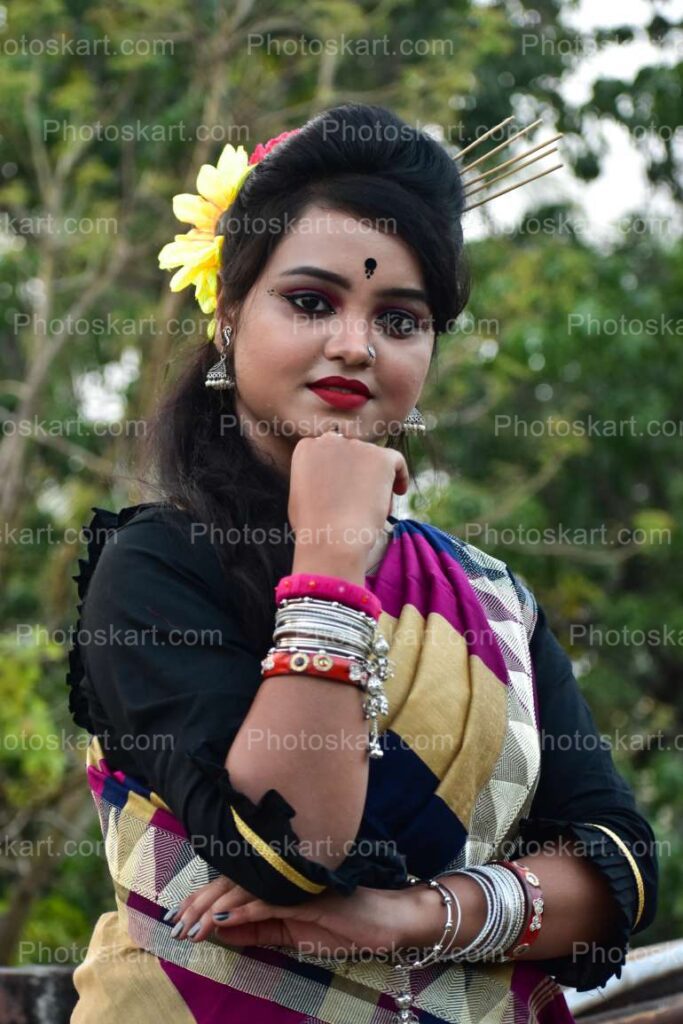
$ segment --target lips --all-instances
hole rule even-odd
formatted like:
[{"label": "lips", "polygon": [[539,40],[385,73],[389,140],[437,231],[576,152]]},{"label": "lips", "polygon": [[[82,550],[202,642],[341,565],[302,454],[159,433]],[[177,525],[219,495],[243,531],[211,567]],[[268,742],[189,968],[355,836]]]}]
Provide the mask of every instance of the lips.
[{"label": "lips", "polygon": [[307,387],[319,399],[328,405],[336,409],[343,410],[350,410],[359,408],[369,401],[368,396],[357,391],[352,391],[343,392],[326,385],[318,387],[317,383]]},{"label": "lips", "polygon": [[322,378],[306,386],[318,390],[334,390],[337,388],[342,388],[355,394],[364,396],[366,398],[372,397],[371,393],[367,387],[363,382],[353,379],[344,378],[339,376],[329,376],[331,377]]}]

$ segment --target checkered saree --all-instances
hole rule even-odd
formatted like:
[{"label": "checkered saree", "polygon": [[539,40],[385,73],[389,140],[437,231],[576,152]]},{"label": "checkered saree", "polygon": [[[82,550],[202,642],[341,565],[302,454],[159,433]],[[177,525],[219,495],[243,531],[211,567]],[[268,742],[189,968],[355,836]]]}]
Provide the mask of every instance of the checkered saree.
[{"label": "checkered saree", "polygon": [[[390,837],[406,860],[407,871],[419,877],[511,856],[521,818],[528,813],[540,772],[539,723],[529,645],[537,614],[535,598],[499,561],[432,525],[408,519],[397,521],[379,571],[365,583],[382,601],[380,628],[389,643],[395,673],[385,686],[391,710],[380,722],[385,757],[372,761],[363,823],[375,835]],[[73,975],[80,997],[71,1024],[109,1024],[117,1017],[133,1024],[161,1017],[174,1024],[236,1022],[267,1024],[395,1024],[396,1012],[392,994],[400,988],[396,970],[387,960],[321,958],[275,946],[230,947],[210,938],[199,944],[170,938],[171,926],[162,920],[166,910],[217,876],[217,870],[196,853],[180,820],[162,798],[135,779],[109,767],[97,737],[92,735],[87,751],[87,776],[99,816],[117,908],[99,918],[85,958]],[[561,988],[531,961],[493,964],[442,963],[412,973],[415,1012],[422,1024],[573,1024]],[[449,743],[424,743],[424,737],[447,736]]]}]

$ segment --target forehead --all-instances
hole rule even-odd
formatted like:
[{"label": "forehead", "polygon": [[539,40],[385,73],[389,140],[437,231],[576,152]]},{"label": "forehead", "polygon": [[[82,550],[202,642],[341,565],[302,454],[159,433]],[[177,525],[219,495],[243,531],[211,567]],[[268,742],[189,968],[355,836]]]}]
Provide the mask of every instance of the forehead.
[{"label": "forehead", "polygon": [[383,279],[405,286],[424,287],[420,265],[413,251],[396,232],[394,224],[389,219],[379,231],[369,220],[345,211],[331,210],[309,205],[295,220],[270,258],[268,270],[277,273],[298,265],[313,265],[342,273],[353,281],[354,285],[366,281],[365,262],[368,258],[374,259],[377,265],[372,278],[375,283]]}]

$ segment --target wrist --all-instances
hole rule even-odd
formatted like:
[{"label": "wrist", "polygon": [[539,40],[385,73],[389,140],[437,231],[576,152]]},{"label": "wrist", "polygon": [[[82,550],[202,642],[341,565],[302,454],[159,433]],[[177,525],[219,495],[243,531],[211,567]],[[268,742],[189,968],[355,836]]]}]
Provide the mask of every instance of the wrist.
[{"label": "wrist", "polygon": [[[424,884],[418,884],[406,894],[409,902],[409,910],[401,942],[405,946],[423,948],[431,947],[442,939],[446,917],[446,909],[439,891]],[[463,948],[473,940],[483,927],[486,917],[486,902],[484,894],[477,882],[467,876],[457,875],[438,876],[438,881],[453,893],[460,903],[461,911],[461,923],[452,945],[452,950]]]},{"label": "wrist", "polygon": [[365,572],[367,556],[364,552],[360,552],[344,550],[336,551],[330,548],[295,548],[291,574],[307,573],[331,576],[347,580],[360,586],[365,586]]}]

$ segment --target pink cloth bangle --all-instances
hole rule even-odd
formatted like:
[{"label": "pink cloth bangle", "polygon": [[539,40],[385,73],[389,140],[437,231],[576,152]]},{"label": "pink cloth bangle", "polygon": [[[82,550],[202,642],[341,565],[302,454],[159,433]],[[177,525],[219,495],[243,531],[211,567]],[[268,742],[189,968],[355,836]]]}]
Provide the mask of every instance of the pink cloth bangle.
[{"label": "pink cloth bangle", "polygon": [[382,611],[380,599],[364,586],[360,586],[342,578],[319,574],[300,573],[283,576],[274,589],[277,605],[284,599],[307,596],[330,600],[336,600],[345,605],[364,612],[378,620]]}]

